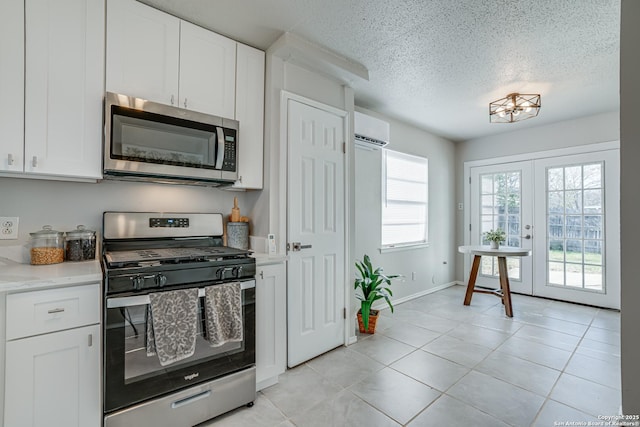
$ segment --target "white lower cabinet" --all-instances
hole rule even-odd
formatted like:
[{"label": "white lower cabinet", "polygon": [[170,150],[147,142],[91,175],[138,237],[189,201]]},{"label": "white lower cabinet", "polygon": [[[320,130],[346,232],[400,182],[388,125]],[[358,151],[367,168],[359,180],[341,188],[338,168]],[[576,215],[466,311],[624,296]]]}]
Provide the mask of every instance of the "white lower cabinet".
[{"label": "white lower cabinet", "polygon": [[[7,339],[5,350],[5,377],[4,426],[55,427],[99,427],[102,423],[102,415],[100,393],[100,344],[99,305],[100,297],[99,284],[79,286],[7,295]],[[83,310],[77,310],[73,295],[76,290],[82,297],[78,301],[85,301],[84,296],[91,294],[96,298],[86,302],[94,315],[90,318],[83,315]],[[10,327],[19,319],[31,336],[22,336],[10,339],[15,328]],[[61,327],[53,331],[51,326],[57,324]],[[26,312],[26,317],[17,315]]]},{"label": "white lower cabinet", "polygon": [[100,362],[99,342],[100,330],[99,324],[12,341],[6,344],[6,370],[5,426],[32,426],[61,427],[76,426],[81,427],[99,426],[101,422],[99,384]]},{"label": "white lower cabinet", "polygon": [[281,262],[276,264],[262,265],[257,265],[256,286],[256,346],[257,390],[261,389],[277,383],[278,375],[284,372],[286,368],[286,277],[285,264]]}]

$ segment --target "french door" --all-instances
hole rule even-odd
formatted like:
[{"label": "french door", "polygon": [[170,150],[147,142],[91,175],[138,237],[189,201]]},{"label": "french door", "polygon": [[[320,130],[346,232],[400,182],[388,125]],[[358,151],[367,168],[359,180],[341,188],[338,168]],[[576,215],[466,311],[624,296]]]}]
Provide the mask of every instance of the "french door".
[{"label": "french door", "polygon": [[[500,245],[532,249],[531,241],[533,216],[533,180],[531,161],[471,168],[472,198],[471,202],[472,210],[471,245],[489,245],[483,238],[483,233],[500,228],[506,232],[506,241]],[[532,257],[508,257],[507,267],[511,290],[518,293],[532,294]],[[482,257],[480,269],[481,284],[500,289],[497,257]]]},{"label": "french door", "polygon": [[537,266],[534,271],[534,294],[557,299],[613,308],[620,308],[620,299],[619,150],[606,151],[539,160],[535,161],[535,227],[537,235],[533,249]]},{"label": "french door", "polygon": [[[543,158],[533,160],[475,167],[470,168],[471,186],[471,225],[470,244],[485,244],[482,234],[490,229],[501,228],[507,233],[506,246],[520,247],[532,250],[532,257],[507,259],[511,288],[515,292],[604,307],[619,308],[620,302],[619,205],[619,149]],[[495,259],[483,257],[480,283],[497,287],[498,277]]]}]

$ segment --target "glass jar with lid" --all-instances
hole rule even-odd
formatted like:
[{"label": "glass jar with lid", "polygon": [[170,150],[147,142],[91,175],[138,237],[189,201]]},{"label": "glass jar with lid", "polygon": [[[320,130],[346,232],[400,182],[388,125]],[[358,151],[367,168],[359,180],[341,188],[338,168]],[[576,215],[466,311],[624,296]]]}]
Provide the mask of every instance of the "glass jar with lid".
[{"label": "glass jar with lid", "polygon": [[31,237],[30,245],[31,265],[42,265],[60,263],[64,261],[64,237],[63,233],[52,229],[51,225],[46,225],[40,230],[29,234]]},{"label": "glass jar with lid", "polygon": [[76,230],[66,232],[65,247],[65,259],[68,261],[82,261],[95,259],[96,243],[96,232],[88,229],[83,225],[78,225]]}]

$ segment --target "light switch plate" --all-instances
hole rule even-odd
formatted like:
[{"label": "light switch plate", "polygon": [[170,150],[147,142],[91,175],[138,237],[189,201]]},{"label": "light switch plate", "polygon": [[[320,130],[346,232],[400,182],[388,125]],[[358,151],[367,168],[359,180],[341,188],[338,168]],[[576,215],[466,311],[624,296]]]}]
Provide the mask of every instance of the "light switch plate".
[{"label": "light switch plate", "polygon": [[19,217],[0,217],[0,240],[18,239],[18,231]]}]

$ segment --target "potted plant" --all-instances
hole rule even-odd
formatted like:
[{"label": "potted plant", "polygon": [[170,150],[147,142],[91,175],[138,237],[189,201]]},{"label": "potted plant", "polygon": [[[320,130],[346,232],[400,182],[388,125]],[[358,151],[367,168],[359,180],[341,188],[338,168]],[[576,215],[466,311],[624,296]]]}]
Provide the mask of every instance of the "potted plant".
[{"label": "potted plant", "polygon": [[483,234],[484,238],[489,241],[492,249],[498,249],[500,243],[506,241],[506,234],[502,229],[498,228],[495,230],[491,230]]},{"label": "potted plant", "polygon": [[369,256],[365,254],[362,262],[358,261],[355,264],[358,270],[359,274],[354,283],[354,288],[356,291],[356,297],[361,300],[361,307],[357,314],[358,318],[359,328],[361,333],[375,333],[375,326],[378,316],[378,310],[371,310],[372,304],[376,301],[384,298],[393,313],[394,308],[389,298],[393,294],[389,287],[392,279],[399,277],[399,275],[385,275],[381,267],[374,269],[371,263]]}]

